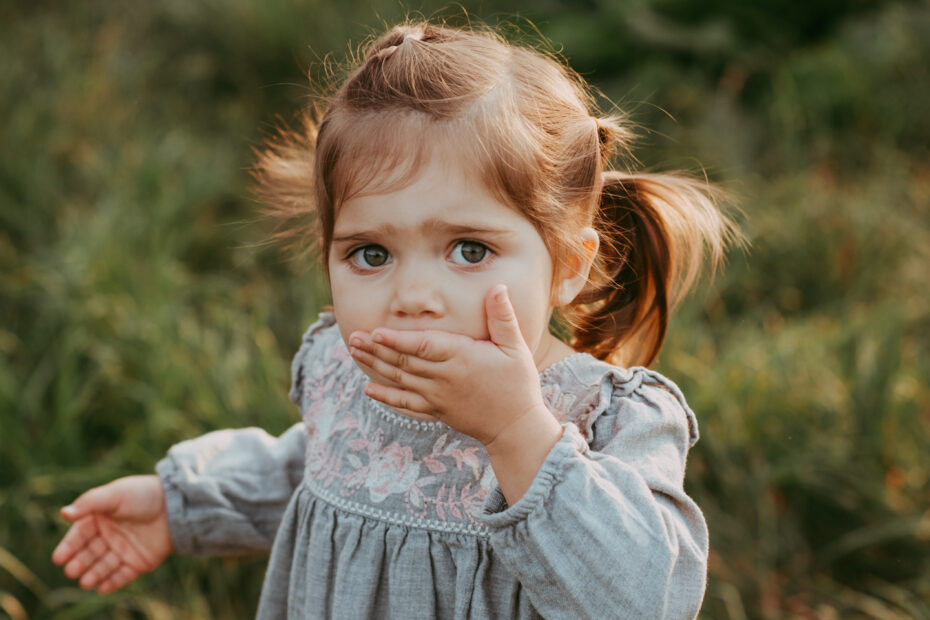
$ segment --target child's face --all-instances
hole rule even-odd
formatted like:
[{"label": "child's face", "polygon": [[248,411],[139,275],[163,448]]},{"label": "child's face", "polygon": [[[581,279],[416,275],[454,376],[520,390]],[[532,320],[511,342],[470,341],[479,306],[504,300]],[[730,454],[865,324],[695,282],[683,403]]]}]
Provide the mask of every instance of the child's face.
[{"label": "child's face", "polygon": [[552,263],[547,248],[532,224],[516,211],[501,203],[481,183],[465,175],[466,168],[449,157],[434,156],[412,183],[396,191],[356,196],[344,202],[337,211],[328,262],[335,314],[344,340],[355,330],[370,331],[380,326],[396,329],[439,329],[481,339],[488,339],[484,301],[487,291],[496,284],[506,284],[524,337],[539,367],[544,367],[559,343],[547,330],[551,312]]}]

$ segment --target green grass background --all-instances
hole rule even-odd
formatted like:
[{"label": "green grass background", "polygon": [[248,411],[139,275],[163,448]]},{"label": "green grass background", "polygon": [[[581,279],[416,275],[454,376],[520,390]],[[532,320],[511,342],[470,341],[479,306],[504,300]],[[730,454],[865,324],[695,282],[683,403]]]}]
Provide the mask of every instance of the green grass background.
[{"label": "green grass background", "polygon": [[[646,168],[702,170],[737,197],[751,252],[733,254],[723,275],[694,294],[677,315],[657,367],[680,384],[700,419],[703,437],[692,453],[686,486],[705,510],[713,536],[704,618],[930,618],[930,152],[930,2],[740,0],[503,0],[463,3],[444,14],[468,13],[491,24],[506,18],[530,33],[529,19],[572,63],[643,127],[636,154]],[[304,73],[318,75],[323,57],[341,59],[354,43],[413,9],[432,14],[440,3],[406,5],[386,0],[201,0],[0,3],[0,614],[15,618],[233,618],[254,614],[265,558],[213,559],[177,557],[121,592],[103,597],[77,589],[48,558],[66,527],[56,510],[85,489],[125,474],[149,471],[170,444],[208,430],[256,424],[278,433],[297,417],[286,397],[288,365],[303,329],[327,300],[321,277],[313,265],[289,261],[264,242],[269,232],[250,196],[248,170],[255,148],[279,118],[289,122],[312,93]]]}]

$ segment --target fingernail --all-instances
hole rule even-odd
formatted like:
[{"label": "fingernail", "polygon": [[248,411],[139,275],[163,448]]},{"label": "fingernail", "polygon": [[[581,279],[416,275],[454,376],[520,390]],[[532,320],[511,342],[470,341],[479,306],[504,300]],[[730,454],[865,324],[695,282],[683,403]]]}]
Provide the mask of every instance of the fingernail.
[{"label": "fingernail", "polygon": [[356,337],[352,337],[350,340],[350,347],[357,348],[361,346],[362,342],[360,338]]},{"label": "fingernail", "polygon": [[383,343],[384,339],[383,335],[381,333],[375,332],[372,337],[372,340],[377,343]]},{"label": "fingernail", "polygon": [[506,301],[506,295],[507,291],[506,286],[502,286],[494,295],[494,298],[497,302],[502,303]]},{"label": "fingernail", "polygon": [[66,514],[67,515],[71,515],[75,513],[76,509],[73,505],[69,505],[62,508],[62,513]]}]

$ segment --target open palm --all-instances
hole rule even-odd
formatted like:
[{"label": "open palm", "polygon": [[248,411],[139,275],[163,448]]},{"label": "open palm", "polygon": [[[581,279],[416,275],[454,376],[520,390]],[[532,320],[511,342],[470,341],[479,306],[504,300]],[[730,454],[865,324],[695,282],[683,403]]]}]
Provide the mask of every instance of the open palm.
[{"label": "open palm", "polygon": [[62,509],[62,515],[73,524],[52,554],[52,559],[57,565],[64,566],[65,575],[78,580],[81,587],[87,589],[96,588],[101,593],[111,592],[122,587],[139,576],[154,569],[164,561],[173,549],[167,518],[163,488],[158,476],[131,476],[116,480],[106,485],[87,491],[71,505]]}]

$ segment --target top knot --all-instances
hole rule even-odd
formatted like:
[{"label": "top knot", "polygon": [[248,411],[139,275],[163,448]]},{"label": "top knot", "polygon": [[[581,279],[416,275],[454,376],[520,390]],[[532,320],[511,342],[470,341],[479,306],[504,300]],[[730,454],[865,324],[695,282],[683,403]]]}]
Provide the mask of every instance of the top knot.
[{"label": "top knot", "polygon": [[423,41],[429,38],[429,33],[422,30],[417,30],[411,31],[404,28],[397,28],[375,41],[368,54],[368,60],[372,59],[383,60],[390,56],[403,44],[410,40],[419,41]]}]

